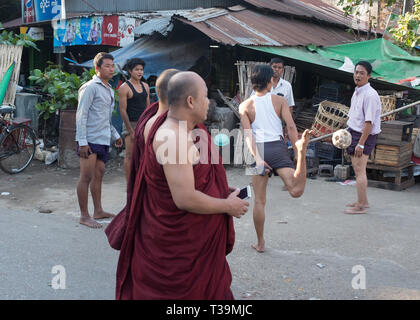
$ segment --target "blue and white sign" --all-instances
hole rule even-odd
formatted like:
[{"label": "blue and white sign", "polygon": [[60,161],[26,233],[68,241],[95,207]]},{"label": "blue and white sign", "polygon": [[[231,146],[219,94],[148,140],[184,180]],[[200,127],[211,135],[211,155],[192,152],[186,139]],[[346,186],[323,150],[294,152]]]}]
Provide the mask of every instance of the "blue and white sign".
[{"label": "blue and white sign", "polygon": [[[32,0],[34,5],[36,21],[47,21],[59,19],[63,19],[64,8],[61,0]],[[25,4],[28,5],[28,3]],[[30,2],[32,1],[27,1]]]}]

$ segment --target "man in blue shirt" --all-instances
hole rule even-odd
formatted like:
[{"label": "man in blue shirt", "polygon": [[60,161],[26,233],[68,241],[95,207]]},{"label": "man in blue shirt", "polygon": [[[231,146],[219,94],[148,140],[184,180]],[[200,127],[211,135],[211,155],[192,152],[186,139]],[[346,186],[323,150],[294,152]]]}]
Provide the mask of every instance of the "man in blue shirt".
[{"label": "man in blue shirt", "polygon": [[[76,132],[77,150],[80,157],[80,177],[77,186],[77,193],[81,214],[80,223],[92,228],[100,228],[103,226],[94,219],[103,219],[115,216],[102,210],[101,197],[102,178],[104,173],[105,165],[108,159],[109,150],[111,139],[115,141],[115,147],[122,147],[122,139],[111,123],[112,113],[114,106],[114,90],[108,82],[114,76],[114,67],[113,56],[107,53],[101,52],[95,56],[94,61],[96,75],[79,89],[79,102],[76,117]],[[88,191],[90,185],[94,206],[93,220],[88,211]]]}]

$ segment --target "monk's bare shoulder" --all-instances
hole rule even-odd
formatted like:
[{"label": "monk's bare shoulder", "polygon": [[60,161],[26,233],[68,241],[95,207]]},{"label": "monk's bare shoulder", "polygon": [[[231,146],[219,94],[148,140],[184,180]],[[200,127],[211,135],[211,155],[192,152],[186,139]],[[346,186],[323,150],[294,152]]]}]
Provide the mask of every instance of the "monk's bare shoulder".
[{"label": "monk's bare shoulder", "polygon": [[179,126],[171,121],[169,120],[165,120],[156,132],[152,143],[154,152],[159,163],[164,164],[162,163],[172,164],[176,163],[176,159],[178,158],[179,150]]}]

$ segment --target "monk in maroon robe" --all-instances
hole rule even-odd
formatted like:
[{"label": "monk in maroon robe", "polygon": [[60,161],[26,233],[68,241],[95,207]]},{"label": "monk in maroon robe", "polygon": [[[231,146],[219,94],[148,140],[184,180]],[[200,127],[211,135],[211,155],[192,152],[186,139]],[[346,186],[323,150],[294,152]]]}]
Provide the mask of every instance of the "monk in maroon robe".
[{"label": "monk in maroon robe", "polygon": [[[232,278],[226,256],[233,249],[234,233],[232,216],[239,217],[247,211],[249,203],[236,197],[240,190],[233,191],[228,187],[225,170],[211,138],[201,123],[206,119],[208,107],[207,88],[202,78],[192,72],[181,72],[172,77],[168,86],[168,96],[169,112],[160,116],[149,130],[144,132],[146,141],[143,152],[143,162],[135,180],[127,227],[121,248],[117,271],[116,299],[234,299],[230,287]],[[192,156],[182,163],[184,150],[179,149],[183,133],[189,134],[195,128],[200,128],[203,133],[194,141],[187,140],[187,149]],[[175,146],[176,152],[162,152],[165,146],[161,136],[168,136],[167,145]],[[162,162],[162,154],[173,158]],[[215,151],[219,161],[213,162]],[[200,142],[200,147],[196,149],[194,142]],[[187,126],[179,125],[182,120]],[[205,158],[209,161],[201,161]]]},{"label": "monk in maroon robe", "polygon": [[138,121],[135,132],[130,169],[131,173],[127,182],[127,198],[126,205],[120,212],[111,222],[105,230],[110,246],[116,250],[120,250],[122,242],[128,221],[128,214],[129,204],[131,203],[132,195],[136,177],[141,168],[144,145],[144,133],[145,127],[151,126],[157,118],[159,116],[168,110],[167,97],[167,88],[170,78],[180,71],[172,68],[163,71],[156,81],[156,90],[158,95],[159,101],[149,106],[142,114]]}]

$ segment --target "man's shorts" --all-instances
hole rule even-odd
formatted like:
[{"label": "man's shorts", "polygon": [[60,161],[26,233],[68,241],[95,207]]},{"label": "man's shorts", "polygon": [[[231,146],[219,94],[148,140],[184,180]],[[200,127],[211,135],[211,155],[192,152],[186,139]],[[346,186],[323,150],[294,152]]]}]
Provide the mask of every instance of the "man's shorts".
[{"label": "man's shorts", "polygon": [[[130,134],[126,126],[125,127],[125,123],[123,121],[122,133],[122,137],[124,138],[128,135]],[[134,131],[136,130],[137,122],[138,121],[130,121],[130,124]]]},{"label": "man's shorts", "polygon": [[[105,163],[108,161],[109,153],[109,146],[105,145],[94,144],[92,143],[88,143],[89,146],[93,153],[97,155],[97,159],[100,160]],[[80,157],[79,150],[79,145],[77,142],[77,146],[76,150],[79,157]]]},{"label": "man's shorts", "polygon": [[[359,141],[362,134],[362,133],[355,131],[350,128],[347,129],[350,134],[351,134],[352,138],[352,142],[351,144],[346,150],[349,155],[354,155],[355,149]],[[376,140],[378,135],[369,135],[364,145],[363,154],[368,155],[372,152],[376,145]]]},{"label": "man's shorts", "polygon": [[294,169],[294,164],[290,156],[287,144],[282,140],[278,140],[276,141],[260,143],[257,143],[258,152],[263,155],[263,159],[273,170],[275,175],[277,175],[275,169],[286,168],[290,168]]}]

